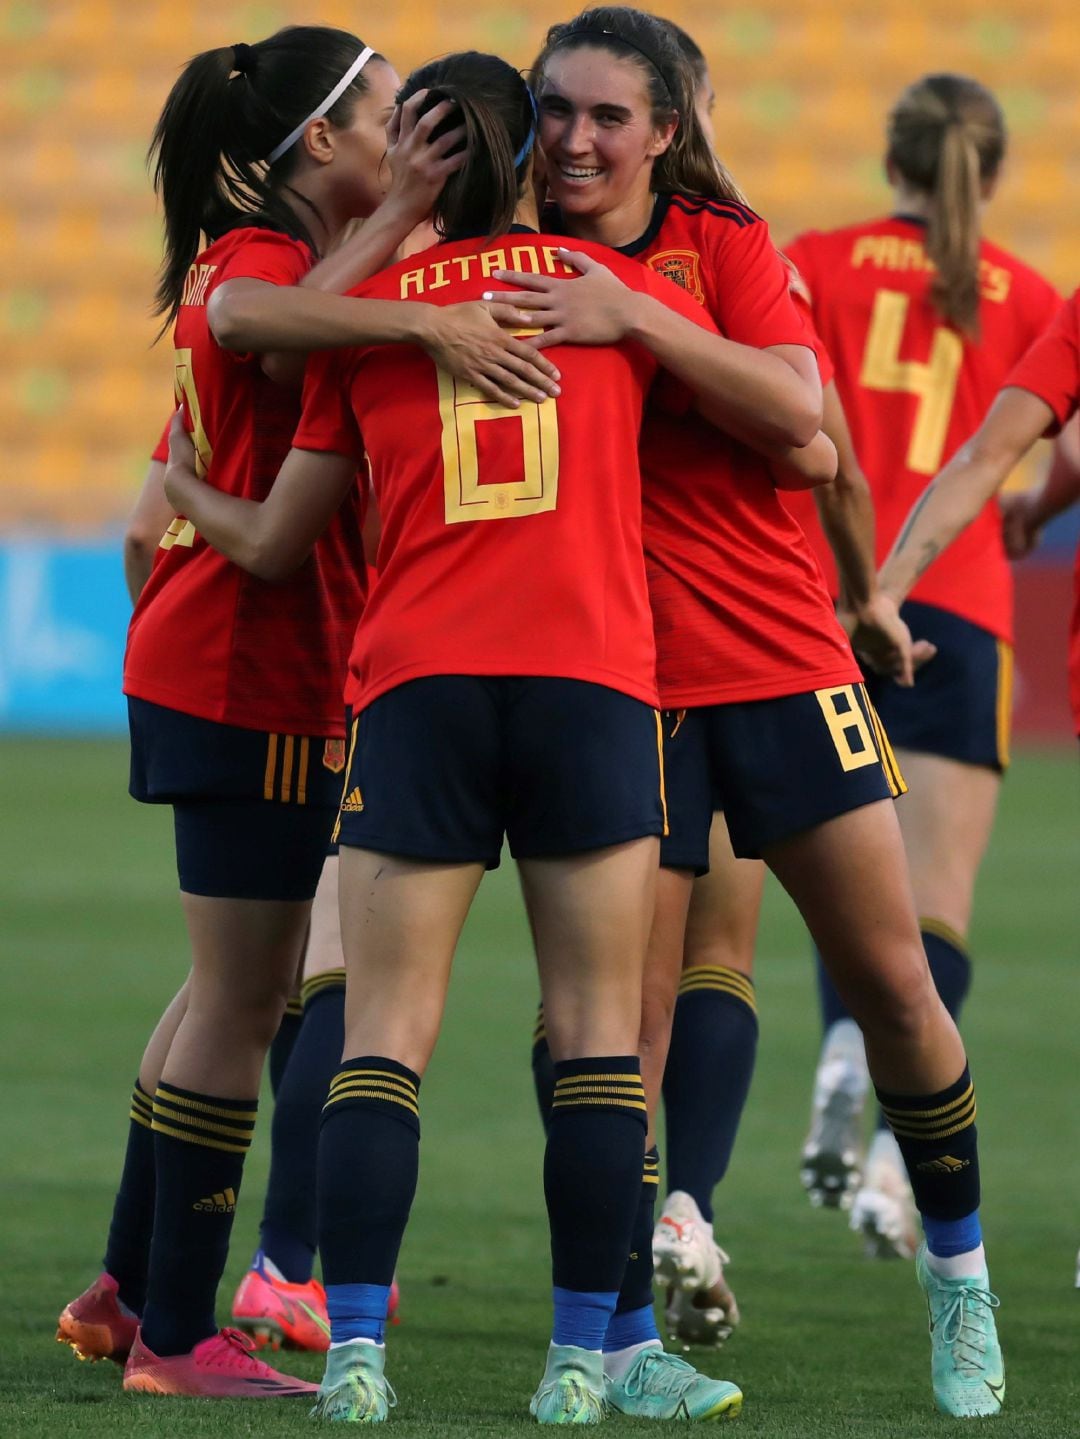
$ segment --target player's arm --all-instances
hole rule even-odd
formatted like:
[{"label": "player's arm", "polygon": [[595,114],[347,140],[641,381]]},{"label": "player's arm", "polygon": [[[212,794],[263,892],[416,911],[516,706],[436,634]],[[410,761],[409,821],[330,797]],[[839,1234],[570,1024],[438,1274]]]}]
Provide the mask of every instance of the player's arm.
[{"label": "player's arm", "polygon": [[1063,428],[1056,441],[1048,474],[1042,485],[1030,491],[1003,496],[1001,501],[1006,551],[1012,560],[1023,558],[1037,545],[1044,526],[1080,500],[1080,413]]},{"label": "player's arm", "polygon": [[238,566],[264,580],[274,582],[287,578],[307,557],[356,480],[356,459],[345,456],[291,449],[265,501],[254,501],[223,493],[198,477],[195,467],[195,451],[179,410],[170,429],[169,459],[165,472],[165,493],[178,514],[184,515],[210,544]]},{"label": "player's arm", "polygon": [[173,520],[175,512],[165,493],[164,486],[166,466],[164,461],[151,459],[137,500],[126,527],[123,542],[123,560],[125,581],[132,604],[136,602],[150,574],[159,542]]},{"label": "player's arm", "polygon": [[813,350],[800,345],[778,345],[761,349],[738,343],[697,325],[653,295],[627,287],[603,264],[582,253],[562,249],[559,255],[581,273],[574,279],[507,271],[495,271],[495,278],[513,287],[509,293],[491,292],[484,296],[500,319],[503,304],[528,311],[544,332],[532,342],[538,349],[563,344],[605,345],[633,339],[649,349],[661,366],[693,390],[699,411],[716,426],[754,449],[765,445],[798,448],[810,445],[820,429],[822,413],[820,379]]},{"label": "player's arm", "polygon": [[777,447],[774,453],[763,446],[758,448],[770,459],[770,471],[777,489],[795,490],[828,488],[837,475],[838,457],[836,446],[823,428],[806,447]]},{"label": "player's arm", "polygon": [[915,504],[879,574],[882,594],[899,606],[921,575],[980,512],[986,503],[998,492],[1012,470],[1056,419],[1050,405],[1029,391],[1009,385],[998,394],[978,432],[960,448]]}]

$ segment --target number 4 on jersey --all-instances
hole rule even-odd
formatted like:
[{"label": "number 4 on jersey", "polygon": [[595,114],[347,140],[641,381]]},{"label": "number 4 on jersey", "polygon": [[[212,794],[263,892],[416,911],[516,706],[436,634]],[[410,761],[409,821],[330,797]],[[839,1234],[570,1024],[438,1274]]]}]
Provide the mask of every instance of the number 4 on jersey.
[{"label": "number 4 on jersey", "polygon": [[935,327],[929,361],[900,360],[900,354],[911,298],[902,292],[881,290],[876,295],[859,382],[867,388],[880,391],[910,393],[918,397],[919,405],[906,456],[907,469],[919,474],[934,475],[940,467],[963,357],[963,341],[957,333],[943,326]]}]

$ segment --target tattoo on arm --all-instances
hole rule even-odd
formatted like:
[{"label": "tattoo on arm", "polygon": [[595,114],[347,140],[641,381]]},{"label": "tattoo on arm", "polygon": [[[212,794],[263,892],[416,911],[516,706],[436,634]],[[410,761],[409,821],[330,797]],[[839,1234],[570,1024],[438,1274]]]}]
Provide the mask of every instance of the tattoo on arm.
[{"label": "tattoo on arm", "polygon": [[[912,509],[894,545],[894,553],[899,553],[903,548],[923,508],[926,504],[934,486],[929,486]],[[929,564],[933,555],[925,562]]]},{"label": "tattoo on arm", "polygon": [[941,547],[933,541],[927,541],[923,546],[917,559],[915,572],[916,578],[920,577],[941,552]]}]

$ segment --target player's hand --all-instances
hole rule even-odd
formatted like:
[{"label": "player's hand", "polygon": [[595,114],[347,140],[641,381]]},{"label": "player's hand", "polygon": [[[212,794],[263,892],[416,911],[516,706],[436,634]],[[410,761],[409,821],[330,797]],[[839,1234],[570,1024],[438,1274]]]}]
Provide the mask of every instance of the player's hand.
[{"label": "player's hand", "polygon": [[502,270],[494,271],[494,278],[513,287],[510,293],[490,292],[483,297],[494,305],[503,304],[513,306],[530,314],[532,324],[544,331],[530,342],[537,350],[560,344],[607,345],[622,341],[633,327],[638,294],[625,285],[602,263],[582,253],[560,249],[561,258],[579,272],[580,278],[565,278]]},{"label": "player's hand", "polygon": [[[478,301],[433,308],[423,346],[441,368],[474,386],[487,399],[516,409],[523,400],[540,403],[561,393],[559,383],[560,373],[554,364],[527,342],[518,338],[492,314],[492,307]],[[521,328],[527,323],[522,313],[511,306],[499,306],[507,325]]]},{"label": "player's hand", "polygon": [[1037,521],[1031,501],[1032,497],[1027,492],[1002,495],[999,501],[1003,524],[1003,539],[1006,552],[1011,561],[1027,557],[1037,545],[1041,537],[1041,526]]},{"label": "player's hand", "polygon": [[178,513],[183,513],[183,498],[186,484],[198,481],[197,460],[195,446],[184,422],[184,408],[182,404],[175,412],[169,427],[169,455],[164,474],[164,490],[167,498]]},{"label": "player's hand", "polygon": [[880,591],[856,611],[840,610],[838,616],[849,636],[855,653],[874,673],[892,677],[901,687],[911,687],[915,682],[915,672],[937,654],[936,646],[925,640],[913,641],[909,628],[899,613],[899,608],[891,597]]},{"label": "player's hand", "polygon": [[428,217],[446,179],[464,164],[465,125],[456,126],[436,139],[431,138],[434,130],[458,109],[454,101],[444,100],[421,115],[419,110],[429,91],[421,89],[395,110],[387,129],[387,159],[392,178],[386,201],[417,223]]}]

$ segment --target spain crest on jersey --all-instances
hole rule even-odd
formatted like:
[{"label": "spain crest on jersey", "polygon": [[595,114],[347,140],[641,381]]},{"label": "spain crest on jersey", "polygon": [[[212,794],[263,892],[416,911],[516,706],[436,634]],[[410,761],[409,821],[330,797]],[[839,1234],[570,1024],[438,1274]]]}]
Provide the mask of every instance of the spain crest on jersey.
[{"label": "spain crest on jersey", "polygon": [[670,250],[657,253],[648,260],[648,266],[661,275],[677,284],[701,305],[705,303],[705,295],[700,274],[700,257],[696,251],[686,250]]},{"label": "spain crest on jersey", "polygon": [[335,774],[341,773],[345,765],[346,752],[344,739],[325,739],[322,761],[323,766]]}]

